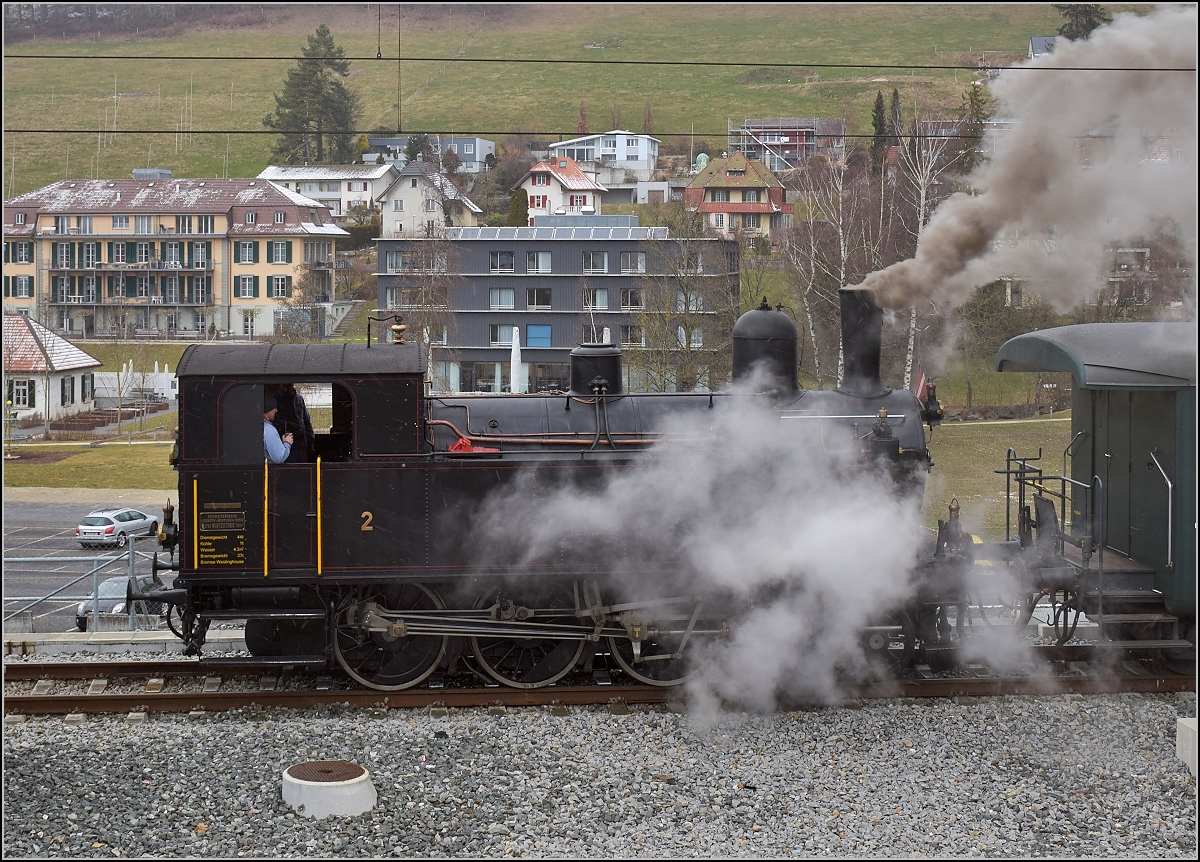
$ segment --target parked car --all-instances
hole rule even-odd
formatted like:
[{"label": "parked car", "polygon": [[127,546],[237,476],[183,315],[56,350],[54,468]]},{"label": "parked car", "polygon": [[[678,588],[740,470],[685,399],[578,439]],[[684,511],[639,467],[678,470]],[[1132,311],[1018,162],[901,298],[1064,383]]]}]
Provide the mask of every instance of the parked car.
[{"label": "parked car", "polygon": [[[79,631],[87,631],[95,608],[102,614],[124,614],[128,612],[127,604],[128,576],[118,576],[105,579],[99,585],[98,596],[85,600],[78,605],[76,613],[76,625]],[[162,614],[166,610],[161,602],[151,602],[137,601],[135,605],[135,612],[142,614]],[[144,592],[154,588],[157,582],[153,575],[135,575],[134,582],[136,590]]]},{"label": "parked car", "polygon": [[82,547],[87,548],[113,546],[122,548],[126,546],[129,536],[155,535],[158,531],[158,523],[153,517],[135,509],[129,508],[93,512],[86,516],[76,528],[76,536]]}]

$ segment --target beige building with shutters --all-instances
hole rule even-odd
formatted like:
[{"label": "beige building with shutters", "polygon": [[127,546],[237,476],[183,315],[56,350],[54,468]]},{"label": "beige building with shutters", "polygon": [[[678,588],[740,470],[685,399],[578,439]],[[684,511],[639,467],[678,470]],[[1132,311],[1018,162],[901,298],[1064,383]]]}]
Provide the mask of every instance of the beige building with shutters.
[{"label": "beige building with shutters", "polygon": [[328,208],[311,199],[262,179],[158,179],[150,180],[65,180],[12,198],[4,202],[4,313],[28,315],[54,332],[77,338],[102,337],[192,339],[223,337],[267,338],[275,334],[282,316],[294,313],[296,291],[303,291],[304,303],[319,306],[332,303],[336,242],[349,234],[335,225]]}]

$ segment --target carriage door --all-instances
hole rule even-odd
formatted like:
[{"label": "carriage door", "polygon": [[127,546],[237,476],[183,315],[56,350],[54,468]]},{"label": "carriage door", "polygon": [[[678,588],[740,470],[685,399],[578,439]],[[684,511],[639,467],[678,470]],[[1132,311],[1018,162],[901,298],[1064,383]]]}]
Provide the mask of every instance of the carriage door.
[{"label": "carriage door", "polygon": [[1131,400],[1129,391],[1101,391],[1096,392],[1095,417],[1097,429],[1096,450],[1096,472],[1104,481],[1106,515],[1105,524],[1106,546],[1128,556],[1130,547],[1130,404]]},{"label": "carriage door", "polygon": [[1167,563],[1168,513],[1175,517],[1178,506],[1171,507],[1168,502],[1168,488],[1162,474],[1151,458],[1151,452],[1173,483],[1177,483],[1177,461],[1175,444],[1176,422],[1175,393],[1168,391],[1144,391],[1131,393],[1131,424],[1132,432],[1130,486],[1130,556],[1157,569],[1164,569]]}]

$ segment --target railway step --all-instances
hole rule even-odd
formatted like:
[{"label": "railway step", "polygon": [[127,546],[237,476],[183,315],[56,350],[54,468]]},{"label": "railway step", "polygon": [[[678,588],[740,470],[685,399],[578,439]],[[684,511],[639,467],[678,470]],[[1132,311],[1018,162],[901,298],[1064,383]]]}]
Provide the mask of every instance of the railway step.
[{"label": "railway step", "polygon": [[1132,624],[1145,623],[1149,624],[1178,622],[1178,618],[1174,615],[1163,613],[1104,613],[1089,618],[1098,623],[1102,622],[1106,624]]},{"label": "railway step", "polygon": [[[1106,602],[1111,599],[1127,602],[1161,603],[1164,599],[1161,591],[1154,589],[1106,589],[1103,594]],[[1085,588],[1081,594],[1086,598],[1094,598],[1099,594],[1095,588]]]},{"label": "railway step", "polygon": [[1126,640],[1098,641],[1090,645],[1094,648],[1132,650],[1186,649],[1193,649],[1194,645],[1190,641],[1175,639],[1163,639],[1161,640]]},{"label": "railway step", "polygon": [[200,614],[201,620],[220,621],[250,619],[325,619],[325,609],[240,609],[225,611],[207,611]]}]

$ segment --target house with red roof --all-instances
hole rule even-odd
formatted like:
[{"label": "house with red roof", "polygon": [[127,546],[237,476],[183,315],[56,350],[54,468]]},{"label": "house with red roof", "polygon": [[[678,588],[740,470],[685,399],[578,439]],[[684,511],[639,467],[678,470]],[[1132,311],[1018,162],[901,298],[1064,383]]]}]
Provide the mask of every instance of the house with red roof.
[{"label": "house with red roof", "polygon": [[101,367],[102,363],[65,339],[23,314],[5,314],[3,320],[3,369],[8,407],[18,426],[39,418],[45,423],[93,409],[95,397],[94,369]]},{"label": "house with red roof", "polygon": [[529,225],[534,226],[534,217],[554,215],[599,215],[601,211],[601,194],[608,189],[599,183],[594,175],[584,170],[574,159],[564,156],[558,156],[537,163],[511,188],[513,192],[524,187],[529,196]]},{"label": "house with red roof", "polygon": [[794,204],[786,203],[786,189],[763,162],[747,158],[739,151],[729,156],[712,159],[691,181],[684,191],[684,203],[690,209],[703,214],[706,224],[724,237],[741,239],[749,243],[760,236],[774,241],[776,234],[791,227],[794,215]]}]

